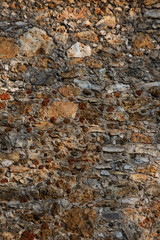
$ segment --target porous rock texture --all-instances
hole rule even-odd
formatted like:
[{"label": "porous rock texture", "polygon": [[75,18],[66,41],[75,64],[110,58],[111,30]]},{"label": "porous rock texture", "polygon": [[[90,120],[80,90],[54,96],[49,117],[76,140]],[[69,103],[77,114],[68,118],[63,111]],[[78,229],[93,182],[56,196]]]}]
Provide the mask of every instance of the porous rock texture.
[{"label": "porous rock texture", "polygon": [[160,240],[160,85],[160,5],[159,0],[30,0],[0,0],[0,7],[0,240],[151,240]]}]

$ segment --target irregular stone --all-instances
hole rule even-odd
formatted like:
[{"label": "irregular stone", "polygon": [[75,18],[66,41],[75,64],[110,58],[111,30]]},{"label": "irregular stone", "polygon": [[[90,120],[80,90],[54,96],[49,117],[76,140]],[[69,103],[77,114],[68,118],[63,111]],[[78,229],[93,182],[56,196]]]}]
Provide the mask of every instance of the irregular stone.
[{"label": "irregular stone", "polygon": [[147,180],[147,176],[143,174],[131,174],[130,177],[130,179],[136,182],[140,182],[139,183],[143,182],[143,183]]},{"label": "irregular stone", "polygon": [[150,196],[155,197],[159,197],[160,195],[160,187],[159,183],[154,184],[152,183],[148,183],[145,187],[145,192]]},{"label": "irregular stone", "polygon": [[119,83],[120,84],[116,84],[109,87],[108,85],[106,89],[109,94],[113,92],[120,91],[121,92],[126,91],[130,89],[130,85]]},{"label": "irregular stone", "polygon": [[20,194],[18,189],[17,188],[5,187],[0,187],[0,201],[5,201],[9,202],[7,201],[19,200],[19,194]]},{"label": "irregular stone", "polygon": [[28,57],[31,57],[36,55],[37,54],[50,54],[52,50],[53,50],[55,45],[54,44],[52,38],[48,36],[44,30],[35,27],[30,29],[29,28],[28,32],[24,33],[24,35],[20,37],[20,52]]},{"label": "irregular stone", "polygon": [[58,215],[60,210],[60,207],[58,203],[56,202],[55,201],[52,205],[51,212],[53,216]]},{"label": "irregular stone", "polygon": [[107,219],[109,221],[113,221],[121,219],[120,218],[120,214],[115,212],[111,212],[107,213],[103,213],[103,217]]},{"label": "irregular stone", "polygon": [[141,199],[139,198],[124,198],[126,199],[122,199],[122,204],[125,204],[134,205]]},{"label": "irregular stone", "polygon": [[148,163],[149,162],[149,158],[147,157],[136,157],[135,162],[135,164],[140,165],[138,164]]},{"label": "irregular stone", "polygon": [[106,170],[102,170],[100,174],[103,176],[110,176],[110,173]]},{"label": "irregular stone", "polygon": [[118,152],[116,153],[120,152],[123,152],[124,150],[124,148],[116,147],[104,147],[101,149],[105,152],[109,152],[111,153],[114,152]]},{"label": "irregular stone", "polygon": [[78,108],[77,104],[76,104],[72,102],[54,102],[49,106],[49,110],[47,112],[48,116],[51,117],[61,117],[59,116],[66,118],[75,118],[76,113],[78,109]]},{"label": "irregular stone", "polygon": [[145,13],[144,13],[146,17],[151,18],[155,18],[153,19],[158,18],[160,18],[160,10],[158,9],[154,9],[150,10],[145,11]]},{"label": "irregular stone", "polygon": [[67,97],[71,97],[79,95],[79,89],[76,87],[72,85],[65,85],[67,86],[62,86],[59,90],[59,91],[63,96]]},{"label": "irregular stone", "polygon": [[122,232],[118,231],[115,232],[115,237],[118,239],[123,239],[123,235]]},{"label": "irregular stone", "polygon": [[37,67],[41,69],[48,68],[56,69],[57,67],[58,66],[54,63],[55,62],[48,58],[41,58],[39,59],[38,60]]},{"label": "irregular stone", "polygon": [[74,45],[72,45],[70,49],[69,48],[67,52],[68,56],[69,57],[83,58],[87,56],[91,56],[92,52],[91,47],[89,45],[85,45],[79,42],[75,43]]},{"label": "irregular stone", "polygon": [[90,121],[94,120],[100,117],[100,113],[97,109],[93,108],[89,108],[91,109],[86,109],[82,110],[81,116],[85,118]]},{"label": "irregular stone", "polygon": [[115,28],[116,24],[116,20],[114,16],[110,15],[103,17],[98,23],[97,21],[96,27],[101,29],[104,28]]},{"label": "irregular stone", "polygon": [[83,190],[83,188],[79,189],[73,189],[71,193],[70,194],[69,198],[70,202],[86,203],[91,202],[94,198],[93,190],[91,188],[87,188],[85,186]]},{"label": "irregular stone", "polygon": [[34,240],[35,239],[35,235],[31,232],[27,230],[25,230],[22,234],[20,240]]},{"label": "irregular stone", "polygon": [[73,36],[76,38],[80,38],[78,39],[89,41],[95,43],[97,43],[99,41],[98,36],[94,31],[90,30],[91,31],[86,31],[77,33]]},{"label": "irregular stone", "polygon": [[87,58],[85,62],[86,66],[87,66],[93,69],[97,69],[102,68],[103,64],[100,60],[91,58],[88,58],[88,60]]},{"label": "irregular stone", "polygon": [[82,19],[86,18],[87,14],[89,14],[89,11],[85,6],[81,8],[80,12],[79,9],[75,8],[76,7],[72,8],[69,6],[67,6],[61,14],[60,12],[57,16],[58,21],[61,21],[69,19]]},{"label": "irregular stone", "polygon": [[14,144],[15,147],[20,148],[18,147],[22,148],[26,148],[28,145],[28,141],[27,136],[26,136],[22,134],[17,136],[16,136]]},{"label": "irregular stone", "polygon": [[9,100],[10,99],[10,95],[7,93],[2,93],[4,94],[0,94],[0,99],[3,100]]},{"label": "irregular stone", "polygon": [[146,5],[150,5],[155,4],[160,0],[144,0],[144,4]]},{"label": "irregular stone", "polygon": [[15,43],[13,38],[10,38],[0,37],[0,59],[9,59],[13,58],[17,55],[18,51],[18,48],[16,44]]},{"label": "irregular stone", "polygon": [[124,37],[120,36],[122,35],[117,35],[110,33],[108,33],[105,37],[105,38],[109,44],[110,44],[114,47],[119,46],[117,45],[122,45],[125,40]]},{"label": "irregular stone", "polygon": [[87,208],[84,208],[82,209],[76,206],[75,206],[65,213],[63,220],[68,228],[66,229],[74,233],[80,234],[85,238],[92,238],[94,233],[94,228],[96,225],[97,215],[95,210]]},{"label": "irregular stone", "polygon": [[153,141],[154,140],[150,137],[143,134],[137,133],[132,133],[131,137],[131,141],[135,143],[139,143],[137,142],[142,143],[151,144]]},{"label": "irregular stone", "polygon": [[9,160],[5,160],[1,162],[2,166],[4,167],[8,167],[12,165],[13,163],[13,162]]},{"label": "irregular stone", "polygon": [[135,196],[138,192],[137,188],[135,187],[136,186],[128,182],[128,184],[124,185],[126,184],[122,185],[124,184],[120,185],[120,184],[115,188],[112,189],[111,193],[117,197],[120,198],[130,196],[135,197]]},{"label": "irregular stone", "polygon": [[154,48],[153,40],[151,38],[147,33],[143,33],[139,32],[135,34],[132,38],[133,47],[136,49],[142,48],[146,48],[150,49]]},{"label": "irregular stone", "polygon": [[111,113],[107,113],[106,115],[106,119],[109,121],[117,121],[121,122],[129,120],[128,119],[128,117],[126,113],[124,112],[115,112]]},{"label": "irregular stone", "polygon": [[11,151],[11,142],[9,138],[2,133],[0,136],[0,151],[4,153],[10,153]]},{"label": "irregular stone", "polygon": [[160,89],[158,88],[152,87],[154,88],[150,88],[149,91],[149,92],[153,97],[160,98]]},{"label": "irregular stone", "polygon": [[150,165],[145,168],[141,167],[139,167],[137,168],[137,172],[140,173],[153,176],[154,177],[157,171],[157,167],[153,165]]},{"label": "irregular stone", "polygon": [[30,170],[30,168],[21,166],[15,166],[13,164],[10,168],[10,172],[17,173],[22,173]]}]

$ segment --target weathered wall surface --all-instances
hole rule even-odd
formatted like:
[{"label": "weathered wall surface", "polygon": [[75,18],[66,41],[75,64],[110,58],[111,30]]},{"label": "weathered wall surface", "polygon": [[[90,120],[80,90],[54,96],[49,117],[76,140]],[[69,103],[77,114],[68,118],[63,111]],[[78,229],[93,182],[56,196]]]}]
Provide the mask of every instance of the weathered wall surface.
[{"label": "weathered wall surface", "polygon": [[159,0],[136,0],[132,1],[118,0],[65,0],[40,0],[0,0],[0,7],[0,185],[0,240],[78,240],[82,239],[95,240],[156,240],[160,239],[160,132],[159,128],[160,114],[160,7]]}]

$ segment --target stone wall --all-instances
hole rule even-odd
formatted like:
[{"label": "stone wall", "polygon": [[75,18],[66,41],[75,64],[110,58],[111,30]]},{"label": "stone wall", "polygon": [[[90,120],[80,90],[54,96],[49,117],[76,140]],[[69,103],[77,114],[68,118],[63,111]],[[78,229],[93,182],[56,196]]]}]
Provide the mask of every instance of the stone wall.
[{"label": "stone wall", "polygon": [[25,0],[0,0],[0,7],[0,240],[96,240],[160,240],[160,88],[160,0]]}]

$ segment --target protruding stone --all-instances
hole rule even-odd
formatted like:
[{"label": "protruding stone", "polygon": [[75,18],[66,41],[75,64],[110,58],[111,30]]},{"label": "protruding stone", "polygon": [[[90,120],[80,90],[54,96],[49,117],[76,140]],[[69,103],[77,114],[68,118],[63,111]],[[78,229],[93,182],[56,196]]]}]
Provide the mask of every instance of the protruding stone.
[{"label": "protruding stone", "polygon": [[105,152],[113,153],[114,152],[118,152],[116,153],[120,152],[123,152],[124,150],[124,148],[118,147],[103,147],[102,151],[103,150]]},{"label": "protruding stone", "polygon": [[159,2],[159,0],[144,0],[144,4],[147,5],[151,5],[155,4]]},{"label": "protruding stone", "polygon": [[90,238],[92,238],[94,233],[94,228],[96,224],[97,215],[95,210],[87,208],[81,209],[76,206],[66,212],[66,216],[64,217],[64,221],[66,224],[68,230],[74,233],[77,233],[82,235],[85,239]]},{"label": "protruding stone", "polygon": [[75,38],[80,38],[78,39],[89,41],[95,43],[96,43],[100,40],[98,40],[98,36],[94,31],[90,30],[91,31],[86,31],[77,33],[75,34]]},{"label": "protruding stone", "polygon": [[137,182],[141,183],[146,181],[147,180],[147,176],[143,174],[131,174],[130,179],[136,182]]},{"label": "protruding stone", "polygon": [[54,44],[52,38],[48,36],[44,30],[35,27],[30,29],[29,28],[28,32],[24,33],[24,35],[20,37],[20,52],[28,57],[31,57],[37,54],[50,54],[51,52],[54,48]]},{"label": "protruding stone", "polygon": [[18,52],[18,48],[16,44],[15,43],[13,38],[10,38],[0,37],[0,59],[8,59],[12,58],[16,56]]},{"label": "protruding stone", "polygon": [[143,33],[139,32],[135,34],[132,39],[133,47],[136,49],[142,48],[146,48],[150,49],[154,48],[154,45],[152,40],[150,36],[146,33]]},{"label": "protruding stone", "polygon": [[70,85],[66,85],[68,86],[62,86],[59,90],[59,91],[63,96],[68,97],[77,96],[79,93],[79,89],[77,87]]},{"label": "protruding stone", "polygon": [[48,112],[47,112],[49,117],[59,117],[70,118],[74,118],[76,114],[78,108],[77,104],[76,104],[72,102],[53,102],[50,106]]},{"label": "protruding stone", "polygon": [[160,18],[160,10],[158,9],[151,9],[153,10],[149,10],[145,11],[145,16],[149,18]]},{"label": "protruding stone", "polygon": [[97,21],[96,27],[101,29],[104,28],[115,28],[116,24],[116,20],[114,16],[110,15],[103,17],[98,23]]},{"label": "protruding stone", "polygon": [[91,47],[89,45],[85,45],[79,42],[78,42],[73,45],[72,46],[67,52],[68,53],[68,57],[71,57],[82,58],[87,56],[91,56],[92,52]]},{"label": "protruding stone", "polygon": [[139,143],[137,142],[142,143],[151,144],[153,141],[154,140],[150,137],[143,134],[137,133],[132,133],[131,137],[131,141],[135,143]]}]

